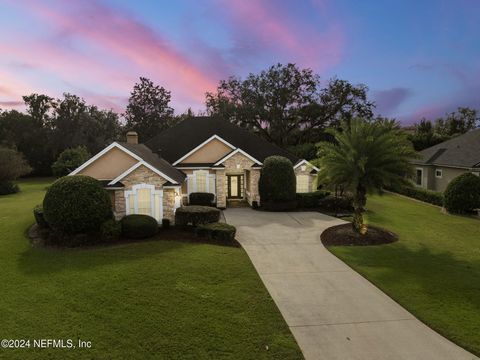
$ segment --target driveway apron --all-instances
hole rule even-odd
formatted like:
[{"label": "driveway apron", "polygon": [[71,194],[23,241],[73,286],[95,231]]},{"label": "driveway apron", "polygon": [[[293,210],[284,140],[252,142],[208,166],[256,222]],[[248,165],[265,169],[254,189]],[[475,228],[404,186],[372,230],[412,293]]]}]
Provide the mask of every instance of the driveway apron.
[{"label": "driveway apron", "polygon": [[228,208],[224,213],[227,223],[237,226],[237,238],[244,248],[295,337],[306,359],[347,360],[439,360],[478,359],[429,328],[372,284],[328,251],[320,242],[319,235],[327,228],[344,222],[338,219],[315,212],[274,213],[257,211],[247,208]]}]

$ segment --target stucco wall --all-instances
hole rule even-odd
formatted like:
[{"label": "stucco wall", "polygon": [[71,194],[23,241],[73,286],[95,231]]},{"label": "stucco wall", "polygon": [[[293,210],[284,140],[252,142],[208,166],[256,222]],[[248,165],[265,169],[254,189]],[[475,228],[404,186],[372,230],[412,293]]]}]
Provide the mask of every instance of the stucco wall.
[{"label": "stucco wall", "polygon": [[118,148],[113,148],[106,153],[87,167],[81,170],[78,174],[85,175],[101,180],[109,180],[113,179],[134,165],[138,161]]},{"label": "stucco wall", "polygon": [[222,142],[216,139],[212,139],[212,140],[199,149],[181,162],[180,164],[191,163],[212,163],[217,161],[233,150]]},{"label": "stucco wall", "polygon": [[[423,183],[421,187],[429,190],[441,192],[445,191],[449,183],[456,177],[469,171],[465,169],[452,168],[439,166],[423,166],[415,165],[415,169],[423,169]],[[440,178],[436,177],[436,170],[442,170],[442,177]]]}]

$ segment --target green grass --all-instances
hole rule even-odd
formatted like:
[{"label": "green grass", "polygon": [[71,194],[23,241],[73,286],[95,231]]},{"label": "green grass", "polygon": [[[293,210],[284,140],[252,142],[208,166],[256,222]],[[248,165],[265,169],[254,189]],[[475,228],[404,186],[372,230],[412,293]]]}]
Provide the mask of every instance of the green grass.
[{"label": "green grass", "polygon": [[439,208],[395,195],[373,196],[367,202],[369,223],[380,226],[395,232],[399,235],[399,242],[388,245],[365,247],[330,247],[332,252],[388,294],[425,323],[454,342],[480,356],[480,221],[471,218],[442,214]]},{"label": "green grass", "polygon": [[21,193],[0,197],[0,339],[80,339],[92,342],[92,349],[0,349],[0,358],[17,359],[43,358],[54,359],[218,359],[301,359],[302,355],[287,326],[243,250],[238,248],[170,241],[150,241],[99,248],[63,250],[31,248],[24,231],[33,223],[32,207],[42,201],[49,179],[21,181]]}]

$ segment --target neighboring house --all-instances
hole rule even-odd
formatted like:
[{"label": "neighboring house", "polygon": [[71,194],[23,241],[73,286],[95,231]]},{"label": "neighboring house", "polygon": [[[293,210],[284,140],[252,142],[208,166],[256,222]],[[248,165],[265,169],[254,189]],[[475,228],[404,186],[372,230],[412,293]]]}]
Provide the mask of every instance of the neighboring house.
[{"label": "neighboring house", "polygon": [[476,129],[426,149],[419,152],[420,158],[413,161],[415,168],[415,175],[414,182],[416,186],[425,188],[431,190],[443,192],[452,179],[466,172],[472,172],[476,175],[480,175],[480,129]]},{"label": "neighboring house", "polygon": [[297,180],[297,192],[314,192],[314,181],[318,168],[281,148],[260,138],[253,134],[222,119],[211,117],[198,117],[185,120],[173,127],[159,134],[144,144],[138,143],[138,135],[134,132],[127,133],[127,142],[114,142],[75,170],[70,175],[81,174],[93,177],[101,181],[109,192],[112,200],[115,215],[118,219],[127,214],[148,214],[160,221],[163,217],[173,221],[175,209],[188,202],[188,195],[193,192],[208,192],[214,194],[217,207],[224,208],[232,201],[247,201],[251,206],[255,202],[260,203],[258,183],[263,162],[268,156],[277,155],[286,157],[292,161]]}]

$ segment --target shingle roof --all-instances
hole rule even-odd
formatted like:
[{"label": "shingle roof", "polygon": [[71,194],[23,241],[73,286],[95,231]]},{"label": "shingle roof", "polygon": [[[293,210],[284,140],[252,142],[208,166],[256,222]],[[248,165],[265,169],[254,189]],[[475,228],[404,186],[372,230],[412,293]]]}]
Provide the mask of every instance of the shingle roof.
[{"label": "shingle roof", "polygon": [[183,182],[185,178],[185,174],[179,170],[174,167],[167,161],[151,151],[148,147],[143,144],[134,144],[123,142],[118,143],[141,158],[146,162],[152,166],[172,179],[179,183]]},{"label": "shingle roof", "polygon": [[149,148],[171,163],[174,162],[199,145],[214,135],[218,135],[223,139],[234,146],[241,149],[255,158],[262,162],[267,156],[278,155],[285,156],[295,164],[300,160],[297,156],[257,136],[246,130],[218,117],[196,117],[187,119],[173,127],[164,131],[153,138],[146,143]]},{"label": "shingle roof", "polygon": [[420,164],[442,165],[446,166],[466,168],[480,167],[480,129],[476,129],[426,149],[419,152],[421,158],[414,161],[415,163]]}]

